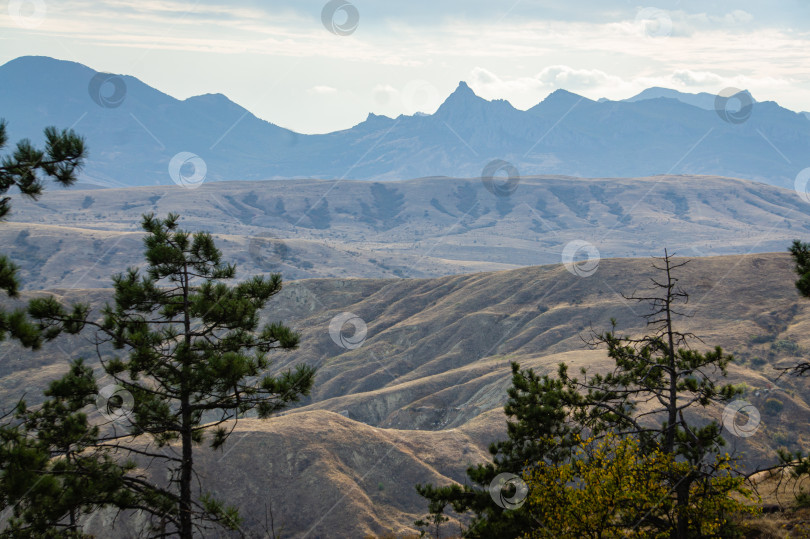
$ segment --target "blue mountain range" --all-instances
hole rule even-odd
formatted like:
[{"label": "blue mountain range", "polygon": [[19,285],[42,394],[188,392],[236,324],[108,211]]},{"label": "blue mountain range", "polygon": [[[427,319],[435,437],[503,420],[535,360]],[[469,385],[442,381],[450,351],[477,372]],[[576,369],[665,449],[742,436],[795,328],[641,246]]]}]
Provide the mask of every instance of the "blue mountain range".
[{"label": "blue mountain range", "polygon": [[83,180],[105,186],[172,184],[168,165],[181,151],[198,155],[206,164],[206,181],[294,178],[404,179],[431,176],[476,177],[496,158],[510,163],[522,175],[562,175],[588,177],[633,177],[663,174],[705,174],[743,178],[791,188],[798,172],[810,165],[810,119],[807,114],[790,111],[771,101],[757,102],[745,91],[728,100],[709,94],[687,94],[664,88],[651,88],[627,101],[593,100],[559,89],[528,110],[518,110],[505,100],[484,100],[462,81],[435,113],[392,118],[373,114],[350,129],[319,135],[302,135],[259,118],[219,93],[178,100],[130,76],[100,73],[82,64],[45,57],[25,56],[0,66],[0,117],[6,118],[11,141],[27,137],[39,143],[44,126],[72,127],[86,138],[90,153]]}]

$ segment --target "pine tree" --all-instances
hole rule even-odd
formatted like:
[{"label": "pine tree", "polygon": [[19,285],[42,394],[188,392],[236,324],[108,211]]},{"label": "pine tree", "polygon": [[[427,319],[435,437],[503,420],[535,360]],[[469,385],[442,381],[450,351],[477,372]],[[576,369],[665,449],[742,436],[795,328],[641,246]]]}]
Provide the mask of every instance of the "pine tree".
[{"label": "pine tree", "polygon": [[[96,427],[91,427],[81,409],[95,398],[95,382],[91,372],[80,361],[72,363],[69,373],[49,386],[44,404],[30,410],[23,400],[0,417],[0,508],[12,510],[1,536],[81,536],[77,515],[86,510],[104,506],[139,507],[142,496],[150,498],[152,506],[160,506],[159,495],[135,476],[128,475],[129,467],[112,460],[105,451],[88,449],[98,440]],[[44,130],[46,145],[44,150],[37,149],[26,139],[19,141],[14,152],[0,159],[0,196],[15,188],[24,196],[35,199],[42,194],[45,176],[66,187],[74,184],[86,156],[84,140],[73,131],[49,127]],[[37,349],[43,342],[38,326],[30,322],[23,308],[11,311],[0,309],[0,342],[10,337],[26,348]],[[7,256],[0,255],[0,290],[11,297],[18,297],[20,284],[16,274],[18,269]],[[6,219],[10,211],[10,197],[0,197],[0,220]],[[8,141],[6,122],[0,119],[0,149],[4,149]]]},{"label": "pine tree", "polygon": [[[794,262],[794,270],[799,278],[795,281],[795,285],[802,297],[810,297],[810,244],[796,239],[789,249]],[[810,477],[810,456],[801,450],[793,452],[783,448],[777,451],[778,463],[769,470],[788,469],[794,479],[798,479]],[[801,377],[810,374],[810,361],[800,361],[788,367],[778,368],[781,372],[780,376],[789,375]]]},{"label": "pine tree", "polygon": [[[810,296],[810,243],[803,242],[799,240],[795,240],[789,250],[795,263],[794,269],[799,277],[795,285],[801,295],[806,298]],[[780,369],[785,373],[793,374],[798,376],[802,376],[810,373],[810,362],[806,361],[802,361],[791,367]]]},{"label": "pine tree", "polygon": [[[717,455],[724,443],[720,427],[715,421],[700,426],[686,415],[695,409],[725,403],[740,391],[731,384],[718,384],[733,358],[718,347],[704,353],[690,348],[689,342],[694,335],[677,331],[674,320],[681,315],[679,305],[688,299],[673,273],[686,262],[677,263],[666,252],[654,267],[665,277],[651,282],[658,293],[627,298],[650,304],[653,311],[646,317],[649,333],[640,337],[620,336],[614,330],[594,335],[588,343],[596,347],[605,347],[615,366],[612,372],[604,375],[581,371],[582,379],[570,376],[564,363],[560,365],[556,377],[536,375],[531,369],[522,370],[514,363],[512,382],[506,407],[508,440],[491,445],[492,462],[467,469],[467,475],[473,485],[417,485],[417,491],[430,501],[430,509],[443,510],[449,503],[457,513],[474,513],[465,537],[516,537],[536,529],[537,522],[526,505],[506,510],[493,503],[488,488],[497,474],[508,473],[529,477],[536,466],[564,467],[571,464],[579,439],[590,439],[596,442],[606,436],[632,437],[639,440],[642,451],[658,451],[668,458],[676,458],[687,463],[666,476],[665,491],[674,493],[673,504],[661,504],[660,511],[646,514],[644,523],[672,537],[690,537],[716,515],[695,513],[696,491],[703,497],[723,499],[725,483],[713,481],[721,471],[725,473],[731,465]],[[650,404],[642,412],[637,408],[640,402]]]},{"label": "pine tree", "polygon": [[570,421],[572,403],[578,402],[579,398],[572,385],[561,382],[567,371],[565,365],[560,365],[561,376],[538,375],[531,369],[521,369],[519,364],[512,362],[512,385],[508,390],[508,399],[504,409],[507,416],[507,439],[493,443],[489,446],[492,462],[469,467],[467,473],[470,484],[437,486],[431,485],[416,485],[417,492],[429,501],[430,522],[436,522],[449,504],[457,514],[474,513],[464,537],[486,538],[493,537],[517,537],[536,523],[524,507],[507,510],[494,504],[489,489],[493,480],[501,473],[521,474],[529,463],[542,461],[555,462],[565,461],[576,441],[579,427]]},{"label": "pine tree", "polygon": [[[653,291],[648,295],[633,295],[625,298],[649,304],[652,312],[645,316],[649,333],[637,338],[617,335],[614,320],[612,330],[594,336],[591,345],[605,347],[615,366],[613,371],[605,375],[598,374],[588,377],[586,369],[581,370],[585,380],[565,379],[576,386],[584,397],[574,413],[574,419],[596,435],[611,432],[624,436],[638,436],[643,448],[684,459],[689,465],[685,472],[670,477],[669,486],[675,494],[674,523],[652,514],[647,518],[661,528],[668,530],[671,537],[689,537],[700,532],[702,522],[689,518],[689,506],[694,503],[693,492],[697,484],[709,486],[715,471],[715,456],[725,444],[719,424],[715,420],[699,426],[697,420],[686,416],[697,409],[728,402],[742,390],[730,384],[718,384],[718,380],[727,375],[727,366],[734,359],[719,347],[702,353],[691,348],[690,341],[696,338],[693,334],[678,331],[675,326],[676,319],[686,315],[679,308],[688,301],[688,295],[679,285],[674,273],[689,261],[677,262],[666,252],[653,267],[664,276],[659,280],[652,278]],[[646,403],[647,407],[640,412],[638,403]],[[702,515],[707,520],[713,515]]]},{"label": "pine tree", "polygon": [[[74,184],[77,179],[77,173],[83,165],[86,153],[83,139],[71,130],[58,131],[53,127],[47,127],[44,132],[46,144],[45,151],[35,148],[27,138],[19,141],[14,152],[0,159],[0,195],[6,194],[12,187],[16,187],[24,196],[34,199],[41,195],[43,189],[42,174],[51,178],[64,187]],[[0,309],[0,342],[9,336],[17,340],[25,347],[36,349],[41,345],[41,339],[36,326],[27,319],[24,310],[20,309],[10,312]],[[0,289],[11,297],[18,297],[19,282],[16,276],[17,266],[7,257],[0,253]],[[10,211],[10,197],[0,197],[0,221],[6,218]],[[0,150],[4,149],[8,141],[6,122],[0,118]]]},{"label": "pine tree", "polygon": [[210,433],[210,447],[220,449],[239,418],[252,411],[264,419],[310,392],[316,369],[302,364],[277,376],[267,375],[269,351],[279,349],[290,350],[297,346],[300,336],[279,322],[259,327],[259,312],[281,288],[281,275],[257,276],[229,287],[221,280],[234,278],[236,266],[224,263],[210,233],[181,231],[176,213],[162,220],[150,214],[144,216],[146,270],[131,269],[114,277],[114,301],[102,310],[102,320],[91,320],[87,305],[76,305],[70,312],[51,298],[33,301],[28,309],[50,339],[63,330],[76,333],[86,326],[95,327],[98,344],[111,342],[115,349],[128,351],[126,357],[100,358],[104,371],[133,396],[129,433],[136,438],[125,447],[129,450],[146,435],[160,447],[179,440],[180,458],[141,449],[142,455],[166,460],[171,472],[171,483],[178,493],[176,535],[190,539],[194,527],[202,528],[203,518],[233,529],[239,524],[238,512],[204,493],[196,499],[192,494],[193,450]]},{"label": "pine tree", "polygon": [[69,373],[51,383],[45,392],[46,400],[38,407],[28,408],[23,400],[17,404],[13,419],[0,428],[0,506],[11,509],[11,514],[0,537],[85,537],[79,520],[82,515],[101,508],[138,509],[158,514],[168,511],[177,501],[172,494],[152,485],[136,471],[134,462],[119,462],[101,438],[99,425],[91,425],[84,410],[95,402],[98,390],[92,370],[80,360],[72,361]]}]

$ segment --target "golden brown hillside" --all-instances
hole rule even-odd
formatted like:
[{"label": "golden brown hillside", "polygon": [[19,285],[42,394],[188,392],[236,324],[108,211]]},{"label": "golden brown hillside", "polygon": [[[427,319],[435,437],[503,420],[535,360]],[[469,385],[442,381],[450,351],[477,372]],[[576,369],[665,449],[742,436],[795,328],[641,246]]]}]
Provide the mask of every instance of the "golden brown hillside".
[{"label": "golden brown hillside", "polygon": [[[487,442],[502,436],[505,428],[501,409],[509,382],[510,360],[547,372],[563,361],[577,366],[606,367],[604,351],[587,349],[582,339],[591,329],[606,329],[612,316],[627,333],[642,332],[645,306],[624,300],[621,295],[645,288],[653,273],[650,259],[604,259],[591,277],[578,277],[559,265],[425,279],[318,279],[289,282],[265,313],[267,320],[283,320],[302,333],[301,348],[293,353],[275,355],[278,370],[303,360],[320,368],[312,398],[304,406],[267,421],[244,420],[223,453],[201,456],[202,473],[257,526],[264,525],[265,503],[272,507],[275,524],[284,523],[286,537],[358,536],[412,530],[412,521],[427,509],[412,487],[417,482],[463,481],[466,465],[484,460]],[[696,333],[708,346],[721,345],[740,360],[730,370],[731,381],[748,383],[747,399],[762,410],[762,424],[752,438],[729,438],[729,450],[743,459],[747,470],[773,462],[777,447],[799,448],[810,445],[807,383],[791,378],[778,379],[773,367],[788,365],[810,351],[810,302],[799,298],[794,288],[791,261],[786,253],[696,258],[680,271],[680,282],[690,293],[690,317],[680,321],[681,328]],[[0,386],[3,402],[10,403],[27,390],[29,401],[78,354],[93,359],[86,337],[62,337],[33,355],[4,342]],[[357,349],[341,348],[329,334],[330,321],[342,312],[353,313],[367,324],[367,337]],[[98,306],[108,294],[107,289],[57,291],[65,301],[88,300]],[[719,419],[723,410],[711,409],[705,417]],[[778,400],[782,409],[764,405],[767,399]]]},{"label": "golden brown hillside", "polygon": [[227,259],[238,263],[243,275],[279,270],[289,279],[359,277],[427,277],[559,263],[564,246],[575,240],[589,241],[605,257],[643,257],[659,253],[664,245],[688,257],[780,251],[795,237],[810,234],[810,205],[794,191],[743,180],[711,176],[663,175],[643,178],[577,178],[558,176],[524,176],[509,198],[500,198],[487,191],[479,178],[429,178],[388,182],[297,180],[291,181],[206,183],[193,190],[170,186],[86,190],[48,191],[36,202],[13,195],[13,213],[0,231],[4,252],[20,264],[26,288],[92,288],[108,286],[110,274],[141,263],[140,220],[143,213],[180,212],[184,228],[213,232]]}]

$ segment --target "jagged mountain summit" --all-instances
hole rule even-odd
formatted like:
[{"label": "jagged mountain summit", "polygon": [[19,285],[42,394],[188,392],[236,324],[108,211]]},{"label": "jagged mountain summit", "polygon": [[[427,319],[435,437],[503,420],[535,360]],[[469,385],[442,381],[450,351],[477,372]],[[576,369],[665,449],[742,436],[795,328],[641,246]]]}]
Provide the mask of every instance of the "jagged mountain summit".
[{"label": "jagged mountain summit", "polygon": [[771,101],[756,102],[746,93],[751,104],[741,111],[718,115],[712,94],[688,94],[655,87],[624,101],[593,100],[559,89],[526,111],[514,108],[507,100],[483,100],[463,81],[434,113],[391,118],[374,114],[349,129],[318,135],[300,134],[260,119],[219,93],[177,100],[130,76],[101,74],[84,65],[48,57],[21,57],[0,66],[0,115],[8,120],[11,141],[25,136],[38,141],[45,125],[72,126],[86,137],[91,151],[83,180],[105,186],[170,185],[169,163],[182,151],[197,155],[205,162],[205,181],[300,178],[384,180],[434,176],[477,177],[494,158],[508,161],[523,175],[551,174],[590,177],[631,177],[664,174],[708,174],[749,179],[791,188],[798,172],[808,165],[806,157],[810,148],[810,120],[805,114],[792,112]]}]

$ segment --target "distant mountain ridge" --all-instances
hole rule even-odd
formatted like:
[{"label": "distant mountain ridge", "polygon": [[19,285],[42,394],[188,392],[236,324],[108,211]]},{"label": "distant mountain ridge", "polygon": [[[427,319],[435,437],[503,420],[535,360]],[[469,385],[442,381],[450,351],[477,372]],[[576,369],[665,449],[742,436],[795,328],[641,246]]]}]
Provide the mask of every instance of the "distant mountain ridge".
[{"label": "distant mountain ridge", "polygon": [[713,94],[690,94],[654,87],[624,101],[594,101],[564,90],[557,90],[529,110],[518,110],[505,100],[484,100],[463,81],[434,113],[393,118],[372,114],[353,128],[320,135],[303,135],[261,119],[219,93],[177,100],[130,76],[103,76],[81,64],[44,57],[21,57],[0,66],[0,115],[8,121],[11,141],[24,137],[39,141],[44,126],[73,127],[87,138],[90,155],[83,179],[88,182],[109,186],[163,185],[172,183],[168,165],[179,152],[191,152],[205,160],[205,181],[299,178],[385,180],[431,176],[476,177],[492,159],[509,161],[523,175],[551,174],[590,177],[633,177],[660,174],[702,174],[744,178],[791,188],[798,172],[809,165],[810,125],[806,113],[794,113],[773,102],[752,102],[750,116],[725,122],[715,110]]},{"label": "distant mountain ridge", "polygon": [[[625,102],[635,102],[659,98],[674,99],[683,103],[707,110],[714,110],[716,103],[716,95],[705,92],[697,93],[690,93],[680,92],[676,90],[660,87],[651,87],[632,97],[622,100]],[[747,94],[753,101],[753,97],[748,92]]]},{"label": "distant mountain ridge", "polygon": [[18,263],[24,288],[109,287],[109,275],[141,262],[141,215],[180,212],[184,227],[215,233],[226,258],[238,263],[241,278],[269,271],[280,271],[287,279],[363,277],[367,278],[406,277],[420,278],[561,262],[566,246],[582,240],[592,243],[602,258],[658,255],[664,247],[685,257],[786,250],[794,238],[810,236],[810,204],[793,191],[744,180],[680,175],[630,179],[583,179],[564,176],[523,177],[510,197],[498,197],[478,179],[432,178],[397,181],[282,180],[273,182],[208,182],[193,191],[174,186],[148,186],[122,189],[64,190],[49,189],[36,202],[14,194],[10,219],[0,228],[2,251]]}]

